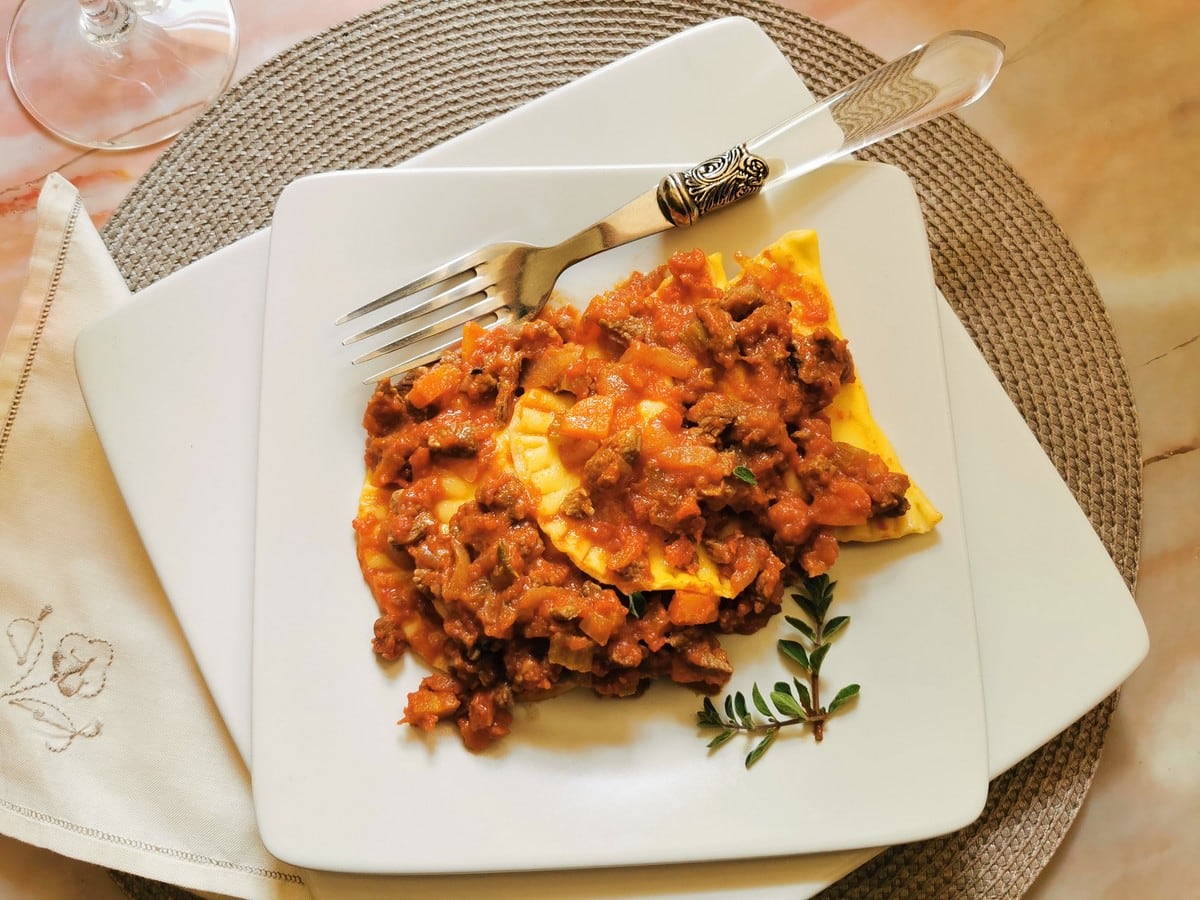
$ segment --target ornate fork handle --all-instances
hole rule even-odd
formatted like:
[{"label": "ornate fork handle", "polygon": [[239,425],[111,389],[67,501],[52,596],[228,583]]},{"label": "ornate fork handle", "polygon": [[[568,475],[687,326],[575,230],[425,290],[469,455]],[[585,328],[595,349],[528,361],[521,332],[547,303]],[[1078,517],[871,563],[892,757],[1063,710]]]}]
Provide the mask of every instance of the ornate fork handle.
[{"label": "ornate fork handle", "polygon": [[[560,245],[553,257],[564,267],[606,249],[671,228],[691,225],[706,215],[758,193],[767,184],[808,172],[857,150],[973,102],[987,90],[1003,62],[1004,45],[994,37],[976,32],[954,31],[942,35],[887,64],[759,136],[685,170],[667,175],[656,187]],[[808,148],[802,155],[785,152],[788,143]]]},{"label": "ornate fork handle", "polygon": [[739,201],[759,192],[771,174],[767,161],[750,152],[744,144],[739,144],[723,154],[709,159],[689,169],[666,176],[658,187],[656,197],[660,212],[672,224],[678,227],[694,224],[698,219],[712,211]]}]

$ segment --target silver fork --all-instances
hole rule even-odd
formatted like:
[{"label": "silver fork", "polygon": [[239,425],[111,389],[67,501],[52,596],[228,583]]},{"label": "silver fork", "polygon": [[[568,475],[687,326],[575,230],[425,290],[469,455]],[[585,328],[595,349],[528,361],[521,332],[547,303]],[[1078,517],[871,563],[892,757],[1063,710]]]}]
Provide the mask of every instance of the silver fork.
[{"label": "silver fork", "polygon": [[[672,228],[690,225],[706,215],[759,192],[764,185],[809,172],[829,162],[975,101],[988,89],[1003,63],[1004,47],[998,39],[978,32],[958,31],[943,34],[888,63],[755,138],[683,171],[669,174],[656,185],[600,221],[556,245],[544,247],[512,242],[489,245],[453,260],[337,319],[338,326],[436,287],[443,289],[381,322],[342,340],[347,345],[395,329],[401,329],[386,343],[353,359],[355,364],[397,354],[391,366],[363,380],[368,384],[434,360],[460,340],[462,327],[472,320],[489,329],[535,315],[547,302],[559,276],[567,267],[605,250]],[[841,143],[787,162],[769,154],[780,138],[802,127],[827,128],[829,118],[842,131]]]}]

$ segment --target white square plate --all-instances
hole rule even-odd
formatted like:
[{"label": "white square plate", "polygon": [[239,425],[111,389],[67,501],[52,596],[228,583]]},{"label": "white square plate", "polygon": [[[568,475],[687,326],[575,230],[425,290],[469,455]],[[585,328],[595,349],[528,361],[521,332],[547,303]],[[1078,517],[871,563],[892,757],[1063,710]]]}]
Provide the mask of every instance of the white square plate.
[{"label": "white square plate", "polygon": [[[411,659],[396,667],[380,667],[369,647],[376,607],[357,569],[351,527],[363,474],[361,417],[371,390],[331,323],[340,313],[475,247],[505,239],[545,243],[584,227],[660,178],[661,169],[373,171],[314,176],[289,186],[275,211],[269,259],[260,420],[255,592],[252,774],[263,841],[278,857],[302,866],[364,872],[444,872],[600,866],[828,851],[924,838],[967,825],[983,807],[987,778],[987,749],[973,610],[934,286],[919,206],[904,173],[879,164],[847,163],[775,189],[688,229],[606,253],[568,271],[559,289],[581,304],[637,269],[646,271],[683,247],[722,252],[732,273],[734,251],[756,252],[790,229],[817,228],[830,290],[877,414],[911,472],[946,514],[935,534],[847,550],[836,567],[839,609],[854,619],[822,671],[833,690],[852,680],[864,685],[856,710],[832,723],[824,743],[787,735],[749,772],[742,740],[710,756],[693,718],[700,702],[692,691],[659,684],[636,702],[605,701],[585,691],[519,709],[511,736],[486,754],[468,754],[451,727],[429,740],[394,723],[427,668]],[[736,669],[731,688],[793,675],[773,647],[786,625],[747,639],[724,639]],[[418,811],[398,835],[398,809]]]}]

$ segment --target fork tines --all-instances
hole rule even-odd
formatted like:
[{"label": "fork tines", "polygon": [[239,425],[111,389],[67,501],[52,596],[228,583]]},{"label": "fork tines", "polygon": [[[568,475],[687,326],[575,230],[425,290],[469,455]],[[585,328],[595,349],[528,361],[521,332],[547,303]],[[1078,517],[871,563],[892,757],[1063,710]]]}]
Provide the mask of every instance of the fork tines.
[{"label": "fork tines", "polygon": [[[447,313],[414,329],[405,329],[393,340],[352,360],[356,365],[429,341],[472,320],[487,319],[507,320],[512,317],[496,314],[506,305],[504,298],[493,295],[494,279],[490,277],[487,264],[497,248],[485,247],[451,261],[340,317],[334,325],[340,325],[414,296],[428,289],[444,285],[445,289],[409,306],[399,313],[345,338],[341,344],[348,345],[416,321],[448,308]],[[434,360],[461,338],[461,332],[457,331],[430,346],[428,350],[366,380],[372,382]]]}]

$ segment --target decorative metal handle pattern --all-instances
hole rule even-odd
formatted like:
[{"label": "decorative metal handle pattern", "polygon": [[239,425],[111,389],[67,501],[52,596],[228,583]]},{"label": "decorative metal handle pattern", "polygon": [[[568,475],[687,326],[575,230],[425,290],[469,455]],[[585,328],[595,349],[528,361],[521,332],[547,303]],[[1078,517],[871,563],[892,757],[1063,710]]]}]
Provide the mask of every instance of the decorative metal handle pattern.
[{"label": "decorative metal handle pattern", "polygon": [[748,151],[745,144],[739,144],[723,154],[704,161],[689,169],[666,176],[660,183],[656,195],[659,208],[665,218],[677,226],[691,225],[708,213],[741,200],[756,193],[762,188],[770,173],[768,164],[760,157]]}]

